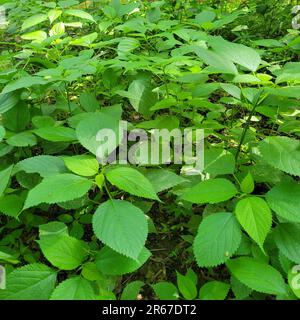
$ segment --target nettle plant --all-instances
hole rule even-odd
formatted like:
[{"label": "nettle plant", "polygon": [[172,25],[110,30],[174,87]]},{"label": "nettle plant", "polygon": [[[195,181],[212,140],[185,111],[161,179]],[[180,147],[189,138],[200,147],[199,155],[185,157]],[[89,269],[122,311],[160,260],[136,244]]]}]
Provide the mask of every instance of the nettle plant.
[{"label": "nettle plant", "polygon": [[[297,265],[300,261],[300,148],[299,135],[300,63],[292,60],[297,54],[299,39],[298,30],[281,40],[259,39],[250,47],[224,39],[220,34],[243,14],[239,11],[220,15],[219,11],[186,4],[185,10],[176,10],[166,1],[142,2],[73,1],[31,2],[27,12],[22,11],[23,20],[18,19],[19,5],[13,1],[8,5],[8,26],[1,56],[0,135],[0,223],[0,260],[7,270],[6,290],[0,290],[1,299],[137,299],[142,287],[149,296],[164,299],[265,299],[271,296],[281,299],[300,299]],[[197,175],[181,175],[182,166],[174,164],[144,165],[100,165],[96,157],[99,144],[96,137],[100,129],[117,130],[120,119],[128,121],[132,129],[205,129],[204,171]],[[161,233],[174,234],[186,259],[176,258],[176,252],[171,252],[179,262],[169,273],[158,277],[152,273],[146,276],[138,271],[154,261],[158,256],[153,239]],[[292,52],[289,58],[274,62],[262,60],[272,52]],[[125,285],[120,281],[133,272],[134,279]]]}]

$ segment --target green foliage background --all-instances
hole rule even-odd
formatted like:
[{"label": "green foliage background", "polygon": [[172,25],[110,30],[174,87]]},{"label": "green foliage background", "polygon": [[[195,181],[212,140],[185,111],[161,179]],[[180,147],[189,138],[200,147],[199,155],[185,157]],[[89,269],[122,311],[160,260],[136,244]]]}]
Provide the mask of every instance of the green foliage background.
[{"label": "green foliage background", "polygon": [[[246,299],[277,299],[292,300],[300,298],[299,279],[295,266],[300,264],[300,125],[299,119],[300,91],[300,32],[291,28],[291,9],[297,1],[111,1],[97,0],[21,1],[1,1],[7,10],[7,24],[0,29],[0,262],[7,269],[7,288],[0,291],[0,299],[51,299],[74,300],[101,299],[199,299],[203,300]],[[178,165],[161,163],[156,166],[134,166],[99,165],[96,156],[97,143],[94,138],[101,128],[116,129],[120,119],[129,121],[131,128],[156,129],[192,128],[205,130],[205,172],[192,176],[180,174],[187,168]]]}]

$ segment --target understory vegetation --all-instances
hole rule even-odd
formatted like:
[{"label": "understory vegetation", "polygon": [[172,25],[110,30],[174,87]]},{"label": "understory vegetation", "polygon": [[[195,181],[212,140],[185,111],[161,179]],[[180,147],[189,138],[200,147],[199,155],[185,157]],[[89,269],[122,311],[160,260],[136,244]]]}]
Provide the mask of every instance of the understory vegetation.
[{"label": "understory vegetation", "polygon": [[[65,0],[59,1],[17,0],[0,0],[6,19],[1,19],[0,44],[0,263],[6,269],[6,289],[0,291],[0,299],[65,300],[115,299],[132,300],[165,299],[235,300],[300,299],[300,120],[300,41],[299,30],[292,28],[292,9],[298,1],[175,1]],[[99,129],[109,129],[122,136],[119,127],[120,120],[127,121],[129,129],[144,129],[149,135],[155,129],[204,129],[204,170],[195,175],[189,164],[175,164],[172,157],[168,163],[146,164],[102,164],[97,157]]]}]

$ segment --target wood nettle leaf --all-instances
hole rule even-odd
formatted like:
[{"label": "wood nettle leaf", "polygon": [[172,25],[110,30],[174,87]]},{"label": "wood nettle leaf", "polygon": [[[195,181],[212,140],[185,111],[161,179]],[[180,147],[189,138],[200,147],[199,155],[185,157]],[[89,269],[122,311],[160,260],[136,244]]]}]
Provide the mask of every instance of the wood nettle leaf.
[{"label": "wood nettle leaf", "polygon": [[96,266],[103,274],[108,275],[121,275],[130,273],[135,271],[141,267],[149,258],[151,255],[150,251],[144,247],[136,259],[132,259],[111,249],[107,245],[97,253],[96,258]]},{"label": "wood nettle leaf", "polygon": [[55,288],[51,296],[50,300],[94,300],[96,299],[96,295],[94,291],[90,281],[87,280],[80,276],[75,276],[62,282]]},{"label": "wood nettle leaf", "polygon": [[247,286],[256,291],[269,294],[285,294],[287,289],[287,285],[286,285],[282,276],[275,268],[269,265],[254,258],[246,257],[240,257],[227,261],[226,264],[231,273],[240,281]]},{"label": "wood nettle leaf", "polygon": [[80,266],[83,261],[88,253],[88,246],[82,241],[65,234],[61,234],[53,236],[52,235],[42,236],[40,240],[37,241],[44,255],[49,262],[54,266],[62,270],[72,270]]},{"label": "wood nettle leaf", "polygon": [[262,199],[258,197],[248,197],[240,200],[237,204],[235,209],[235,213],[240,224],[254,241],[263,249],[263,244],[269,231],[270,231],[272,223],[272,214],[270,209],[267,203]]},{"label": "wood nettle leaf", "polygon": [[69,142],[76,141],[77,139],[76,135],[75,130],[72,129],[67,127],[55,127],[51,126],[49,127],[44,127],[36,129],[33,130],[34,133],[43,139],[54,142]]},{"label": "wood nettle leaf", "polygon": [[35,263],[33,264],[29,264],[22,267],[16,269],[7,275],[6,284],[6,289],[0,291],[0,300],[48,300],[54,288],[56,280],[56,272],[47,266],[39,263]]},{"label": "wood nettle leaf", "polygon": [[215,179],[211,179],[203,181],[199,183],[193,187],[187,190],[181,197],[181,199],[187,201],[198,204],[205,203],[210,203],[212,204],[228,200],[236,195],[237,191],[236,187],[229,180],[222,178],[217,178]]},{"label": "wood nettle leaf", "polygon": [[99,112],[89,114],[81,121],[80,121],[76,128],[76,134],[79,141],[84,147],[92,153],[96,155],[99,149],[105,142],[107,131],[104,131],[101,136],[101,130],[112,130],[115,134],[116,139],[105,144],[107,147],[107,155],[108,155],[115,150],[122,139],[123,133],[119,131],[119,117],[113,117],[107,114]]},{"label": "wood nettle leaf", "polygon": [[232,213],[221,212],[219,213],[215,213],[203,219],[199,226],[197,234],[193,244],[193,249],[197,264],[201,267],[212,267],[223,263],[231,257],[236,251],[240,245],[242,233],[238,223],[236,219]]},{"label": "wood nettle leaf", "polygon": [[142,79],[138,79],[133,81],[130,85],[128,89],[129,99],[131,104],[136,111],[147,117],[152,114],[152,111],[150,111],[151,107],[157,102],[157,95],[153,92],[152,91],[153,87],[151,85],[149,80]]},{"label": "wood nettle leaf", "polygon": [[10,180],[11,174],[14,166],[12,165],[11,165],[5,169],[1,171],[0,172],[0,197],[4,193]]},{"label": "wood nettle leaf", "polygon": [[226,283],[219,281],[210,281],[206,283],[200,288],[199,295],[199,299],[202,300],[225,300],[225,299],[228,294],[230,287],[230,285]]},{"label": "wood nettle leaf", "polygon": [[107,171],[106,176],[110,183],[118,187],[118,188],[136,196],[147,198],[155,200],[159,200],[159,199],[150,181],[141,173],[137,170],[133,168],[129,167],[118,167]]},{"label": "wood nettle leaf", "polygon": [[38,205],[42,203],[46,203],[50,204],[69,201],[79,198],[85,195],[93,185],[92,181],[86,178],[82,177],[72,174],[66,173],[50,176],[45,177],[42,182],[29,191],[23,210]]},{"label": "wood nettle leaf", "polygon": [[292,175],[300,176],[300,141],[298,140],[282,136],[276,136],[272,137],[268,137],[259,143],[259,148],[263,161],[273,166],[274,167]]},{"label": "wood nettle leaf", "polygon": [[48,18],[49,17],[45,14],[38,14],[34,15],[24,21],[21,28],[21,31],[25,31],[24,30],[34,26],[41,23],[42,22],[47,20]]},{"label": "wood nettle leaf", "polygon": [[20,171],[24,171],[27,173],[38,173],[43,177],[54,175],[61,173],[65,173],[67,171],[63,160],[58,157],[47,155],[38,155],[40,156],[30,157],[32,158],[27,158],[17,163],[14,168],[13,173],[15,174]]},{"label": "wood nettle leaf", "polygon": [[294,262],[298,264],[300,264],[300,224],[285,223],[281,223],[276,227],[274,231],[276,244],[280,251],[289,259]]},{"label": "wood nettle leaf", "polygon": [[114,250],[128,257],[136,260],[143,249],[147,236],[148,230],[148,226],[146,217],[142,211],[127,201],[123,200],[108,200],[99,206],[93,217],[93,230],[98,239]]},{"label": "wood nettle leaf", "polygon": [[63,160],[67,168],[71,171],[79,175],[84,176],[93,176],[98,173],[99,165],[99,164],[95,156],[87,155],[75,155],[77,156],[67,157],[63,157]]},{"label": "wood nettle leaf", "polygon": [[300,195],[300,184],[293,182],[284,182],[275,186],[269,191],[268,191],[266,195],[266,199],[271,209],[279,216],[291,222],[300,222],[300,201],[299,203]]}]

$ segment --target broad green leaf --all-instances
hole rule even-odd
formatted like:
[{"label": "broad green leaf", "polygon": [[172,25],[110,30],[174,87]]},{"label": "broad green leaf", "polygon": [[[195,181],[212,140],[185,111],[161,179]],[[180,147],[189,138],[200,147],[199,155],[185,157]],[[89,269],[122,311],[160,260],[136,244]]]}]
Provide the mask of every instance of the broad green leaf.
[{"label": "broad green leaf", "polygon": [[176,272],[177,276],[177,285],[180,292],[186,300],[192,300],[196,298],[197,294],[197,289],[195,284],[186,274],[185,276],[181,274],[178,272]]},{"label": "broad green leaf", "polygon": [[185,182],[189,181],[183,177],[178,175],[172,171],[171,170],[161,169],[148,169],[144,171],[142,171],[142,172],[146,178],[150,181],[156,193],[159,192],[169,189]]},{"label": "broad green leaf", "polygon": [[[31,32],[21,35],[21,38],[25,40],[31,40],[35,42],[43,42],[46,38],[47,40],[47,33],[41,30],[36,31],[32,32]],[[37,84],[43,84],[41,80],[40,82],[42,83],[34,83]]]},{"label": "broad green leaf", "polygon": [[5,188],[6,189],[10,179],[11,174],[13,169],[13,165],[12,165],[1,171],[0,172],[0,196],[5,192]]},{"label": "broad green leaf", "polygon": [[88,47],[97,39],[98,35],[99,34],[95,32],[81,37],[77,39],[70,41],[70,45],[79,46]]},{"label": "broad green leaf", "polygon": [[144,284],[144,282],[142,281],[137,281],[139,280],[131,282],[128,284],[127,284],[123,291],[121,295],[121,300],[137,300],[138,295],[140,291]]},{"label": "broad green leaf", "polygon": [[99,165],[98,161],[97,160],[94,156],[86,155],[75,155],[77,156],[67,157],[63,157],[64,162],[67,168],[71,171],[79,175],[84,176],[93,176],[98,173]]},{"label": "broad green leaf", "polygon": [[69,142],[77,140],[75,131],[73,129],[66,127],[56,127],[50,126],[52,127],[44,127],[33,130],[34,133],[43,139],[54,142]]},{"label": "broad green leaf", "polygon": [[41,156],[37,156],[25,159],[17,163],[14,168],[13,172],[14,174],[20,171],[24,171],[27,173],[38,173],[43,177],[54,175],[61,173],[65,173],[66,172],[66,168],[64,164],[63,160],[57,157],[48,155],[39,155]]},{"label": "broad green leaf", "polygon": [[249,47],[237,43],[233,43],[225,40],[221,37],[210,37],[209,41],[209,45],[212,46],[213,50],[217,53],[225,58],[246,68],[251,71],[256,71],[261,63],[261,59],[258,53],[253,49]]},{"label": "broad green leaf", "polygon": [[88,180],[88,179],[71,174],[66,173],[64,174],[54,175],[45,177],[42,182],[35,187],[29,191],[27,198],[25,202],[24,209],[36,206],[42,203],[46,203],[50,204],[69,201],[79,198],[85,195],[93,185],[92,181]]},{"label": "broad green leaf", "polygon": [[270,231],[272,223],[272,214],[270,209],[266,202],[262,199],[258,197],[248,197],[240,200],[237,204],[235,209],[235,213],[239,222],[252,239],[263,249],[263,244],[269,231]]},{"label": "broad green leaf", "polygon": [[226,264],[232,274],[240,281],[247,286],[256,291],[269,294],[285,294],[287,289],[286,285],[281,274],[276,269],[269,265],[253,258],[246,257],[242,257],[227,261]]},{"label": "broad green leaf", "polygon": [[262,160],[270,165],[287,173],[294,175],[300,176],[300,141],[298,140],[282,136],[276,136],[274,137],[268,137],[259,143],[259,149],[261,153]]},{"label": "broad green leaf", "polygon": [[253,192],[254,188],[255,187],[253,178],[250,172],[248,172],[246,176],[245,176],[241,182],[241,191],[245,193],[249,193],[249,194]]},{"label": "broad green leaf", "polygon": [[[119,133],[119,119],[100,112],[90,114],[80,121],[76,129],[77,138],[82,145],[88,150],[92,153],[98,156],[99,150],[102,150],[105,155],[111,154],[117,147],[122,138],[122,133]],[[104,142],[108,134],[107,129],[111,130],[115,133],[115,138],[112,142],[110,136],[108,142]],[[118,136],[121,135],[121,137]]]},{"label": "broad green leaf", "polygon": [[193,246],[193,250],[196,258],[197,264],[201,267],[212,267],[223,263],[231,257],[237,250],[241,242],[241,231],[237,221],[232,213],[219,212],[208,216],[200,223],[198,230]]},{"label": "broad green leaf", "polygon": [[230,174],[234,173],[235,167],[235,163],[234,156],[229,152],[223,149],[215,148],[211,148],[213,149],[206,149],[204,152],[204,171],[212,175],[219,175]]},{"label": "broad green leaf", "polygon": [[79,100],[80,98],[80,103],[84,110],[88,112],[94,112],[98,109],[100,108],[99,103],[96,98],[95,95],[89,92],[85,92],[81,94]]},{"label": "broad green leaf", "polygon": [[62,282],[55,288],[51,296],[50,300],[93,300],[97,299],[90,281],[85,279],[80,276],[75,276]]},{"label": "broad green leaf", "polygon": [[62,10],[55,9],[51,9],[48,13],[47,15],[49,19],[51,24],[58,18],[61,16],[62,12]]},{"label": "broad green leaf", "polygon": [[106,246],[102,248],[96,256],[96,265],[99,271],[106,275],[121,275],[134,272],[138,269],[148,260],[151,255],[150,251],[144,247],[138,256],[135,260],[127,257],[114,251]]},{"label": "broad green leaf", "polygon": [[299,203],[300,195],[300,184],[293,182],[283,182],[278,185],[274,186],[271,190],[266,193],[266,199],[271,209],[279,216],[289,221],[294,222],[300,222],[300,201]]},{"label": "broad green leaf", "polygon": [[118,45],[117,50],[118,50],[118,54],[121,56],[125,55],[129,53],[139,47],[139,43],[138,39],[134,38],[125,37],[123,38],[122,38]]},{"label": "broad green leaf", "polygon": [[141,210],[125,200],[109,200],[99,206],[93,217],[93,230],[98,239],[111,248],[119,253],[123,254],[128,257],[133,259],[137,259],[143,248],[147,237],[148,229],[147,218]]},{"label": "broad green leaf", "polygon": [[199,295],[199,299],[202,300],[225,300],[228,294],[230,287],[230,285],[226,283],[219,281],[211,281],[206,283],[200,288]]},{"label": "broad green leaf", "polygon": [[133,81],[130,85],[128,89],[129,100],[133,108],[138,112],[147,117],[151,115],[152,114],[151,107],[154,106],[157,101],[157,95],[151,90],[153,89],[149,81],[144,79],[138,79]]},{"label": "broad green leaf", "polygon": [[68,235],[68,229],[66,225],[62,222],[57,221],[53,221],[48,223],[40,225],[39,226],[39,234],[40,238],[48,236],[53,236]]},{"label": "broad green leaf", "polygon": [[199,183],[193,187],[187,190],[181,197],[182,200],[185,200],[190,202],[199,204],[204,203],[210,203],[212,204],[228,200],[236,195],[237,191],[236,187],[228,180],[221,178],[217,178],[215,179],[211,179],[203,181]]},{"label": "broad green leaf", "polygon": [[33,87],[31,86],[38,85],[42,85],[47,83],[47,81],[40,77],[34,76],[26,76],[10,82],[6,85],[2,91],[2,94],[11,93],[9,92],[15,91],[19,89]]},{"label": "broad green leaf", "polygon": [[11,217],[17,218],[20,213],[21,213],[23,206],[24,201],[23,197],[18,196],[13,194],[9,195],[5,195],[5,196],[0,198],[0,212]]},{"label": "broad green leaf", "polygon": [[95,22],[94,18],[88,13],[84,11],[80,10],[73,9],[69,9],[65,11],[64,12],[65,15],[69,15],[77,17],[94,22]]},{"label": "broad green leaf", "polygon": [[11,93],[1,94],[0,95],[0,114],[7,112],[9,110],[14,107],[18,103],[19,99],[19,94],[16,92],[9,92]]},{"label": "broad green leaf", "polygon": [[242,283],[236,278],[233,276],[232,275],[230,280],[231,282],[231,290],[232,290],[234,294],[236,299],[241,300],[242,300],[246,298],[251,294],[252,291],[253,290]]},{"label": "broad green leaf", "polygon": [[1,125],[0,126],[0,143],[2,141],[5,136],[6,132],[5,128]]},{"label": "broad green leaf", "polygon": [[281,223],[276,227],[274,231],[275,233],[275,241],[277,246],[282,253],[289,259],[294,262],[298,264],[300,264],[300,224],[285,223]]},{"label": "broad green leaf", "polygon": [[40,240],[37,241],[44,255],[49,262],[54,266],[62,270],[72,270],[80,266],[83,261],[88,253],[88,246],[84,242],[77,239],[64,234],[60,234],[55,236],[50,235],[43,235]]},{"label": "broad green leaf", "polygon": [[179,296],[178,291],[176,287],[173,283],[169,282],[162,281],[152,285],[152,287],[157,297],[161,300],[178,300]]},{"label": "broad green leaf", "polygon": [[16,147],[22,147],[33,146],[37,144],[37,139],[35,135],[34,135],[30,132],[20,132],[22,133],[18,133],[12,136],[6,140],[7,144]]},{"label": "broad green leaf", "polygon": [[214,71],[218,73],[233,74],[238,74],[238,72],[236,66],[228,59],[218,53],[214,52],[211,50],[206,49],[199,46],[192,46],[193,50],[200,59],[206,64],[212,67],[213,67]]},{"label": "broad green leaf", "polygon": [[6,284],[6,290],[0,290],[0,300],[48,300],[54,288],[56,280],[56,273],[51,269],[47,266],[42,264],[34,263],[16,269],[12,272],[7,275]]},{"label": "broad green leaf", "polygon": [[111,170],[106,173],[106,176],[110,183],[118,187],[118,188],[136,196],[147,198],[155,200],[159,200],[153,187],[149,180],[142,174],[134,168],[126,167],[118,167]]},{"label": "broad green leaf", "polygon": [[22,31],[29,28],[41,23],[47,20],[48,18],[49,17],[45,14],[37,14],[28,18],[24,21],[22,25],[21,30]]}]

